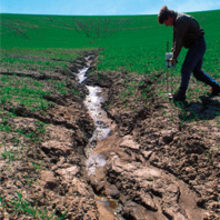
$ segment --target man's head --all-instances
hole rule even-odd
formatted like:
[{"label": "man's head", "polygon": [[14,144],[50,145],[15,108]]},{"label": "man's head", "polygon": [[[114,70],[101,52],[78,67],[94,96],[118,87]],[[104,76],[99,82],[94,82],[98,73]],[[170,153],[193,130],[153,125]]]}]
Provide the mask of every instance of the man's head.
[{"label": "man's head", "polygon": [[158,22],[161,24],[165,24],[167,26],[172,26],[174,23],[175,15],[176,13],[172,10],[170,10],[166,7],[168,6],[163,6],[162,10],[161,8],[159,15],[158,13]]}]

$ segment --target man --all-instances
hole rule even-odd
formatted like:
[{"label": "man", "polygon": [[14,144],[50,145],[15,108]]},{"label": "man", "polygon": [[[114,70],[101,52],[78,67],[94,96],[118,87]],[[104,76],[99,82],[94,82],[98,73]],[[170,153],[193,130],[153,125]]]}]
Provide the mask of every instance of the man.
[{"label": "man", "polygon": [[173,52],[173,56],[170,60],[171,64],[175,62],[180,52],[182,47],[188,48],[188,51],[181,69],[181,82],[179,90],[175,94],[173,98],[176,101],[184,101],[187,88],[189,83],[191,73],[192,71],[196,79],[203,82],[211,87],[211,96],[220,95],[220,88],[219,84],[206,73],[201,70],[203,59],[204,54],[206,49],[206,44],[204,38],[204,31],[199,25],[195,18],[185,14],[176,12],[167,8],[165,5],[160,11],[158,16],[158,20],[160,24],[164,24],[167,26],[173,26],[173,46],[172,50]]}]

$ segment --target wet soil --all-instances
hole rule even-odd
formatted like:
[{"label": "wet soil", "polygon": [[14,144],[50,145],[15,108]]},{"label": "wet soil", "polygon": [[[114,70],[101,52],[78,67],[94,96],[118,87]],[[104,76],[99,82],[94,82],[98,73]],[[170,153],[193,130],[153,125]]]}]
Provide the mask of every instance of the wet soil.
[{"label": "wet soil", "polygon": [[[68,73],[54,73],[57,78],[69,77],[69,88],[73,86],[80,89],[81,96],[62,96],[56,93],[47,99],[53,100],[56,104],[44,114],[30,112],[25,107],[16,109],[17,117],[9,119],[9,123],[18,128],[36,133],[38,141],[34,141],[25,136],[18,136],[16,132],[0,131],[0,152],[0,192],[1,198],[0,219],[33,219],[33,215],[21,208],[24,201],[29,201],[32,207],[37,207],[39,219],[53,218],[58,219],[128,220],[140,220],[149,219],[154,220],[173,219],[204,220],[219,219],[220,205],[219,201],[220,121],[219,115],[220,107],[220,97],[202,97],[200,102],[190,102],[180,106],[176,106],[165,97],[159,95],[158,87],[159,81],[163,81],[163,74],[158,74],[150,78],[144,75],[137,75],[133,73],[106,71],[104,72],[95,70],[98,53],[90,52],[75,60]],[[111,131],[107,137],[96,142],[95,147],[90,153],[90,157],[106,161],[92,172],[88,172],[88,156],[85,151],[95,130],[94,121],[84,102],[89,92],[85,85],[98,86],[103,89],[100,95],[106,98],[102,106],[111,122]],[[88,55],[90,59],[90,65],[87,77],[83,82],[79,82],[77,78],[78,71],[88,66]],[[1,113],[1,123],[6,113],[11,111],[11,107],[6,105]],[[13,152],[14,159],[2,156],[7,152]],[[43,132],[39,132],[39,121],[45,123]],[[18,192],[23,196],[19,201]],[[15,208],[15,203],[19,205],[19,210]],[[196,114],[198,118],[191,117]],[[164,87],[161,83],[160,89]]]}]

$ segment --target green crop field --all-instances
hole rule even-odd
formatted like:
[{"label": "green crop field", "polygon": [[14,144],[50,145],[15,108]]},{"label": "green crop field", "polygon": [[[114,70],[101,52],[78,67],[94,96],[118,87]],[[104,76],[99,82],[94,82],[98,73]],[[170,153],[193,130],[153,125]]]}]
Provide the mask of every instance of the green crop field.
[{"label": "green crop field", "polygon": [[[123,133],[130,136],[131,126],[136,126],[139,135],[148,138],[147,133],[152,133],[152,139],[157,137],[160,132],[153,127],[160,124],[156,121],[151,122],[152,127],[149,131],[144,129],[145,121],[139,125],[130,125],[130,122],[155,117],[159,120],[163,119],[161,130],[165,131],[163,127],[167,121],[173,140],[177,143],[185,138],[187,133],[183,132],[183,138],[174,139],[180,132],[176,133],[177,127],[181,132],[187,122],[192,122],[198,119],[202,110],[204,120],[216,118],[216,124],[202,125],[201,133],[195,133],[196,142],[186,142],[190,148],[198,143],[198,149],[208,149],[198,137],[209,137],[212,132],[217,134],[217,130],[210,130],[210,127],[214,128],[219,127],[219,101],[212,101],[205,99],[199,99],[200,95],[206,93],[208,88],[199,83],[195,86],[194,80],[186,94],[193,105],[187,108],[180,103],[176,105],[168,101],[166,94],[167,79],[165,63],[166,44],[169,40],[169,48],[172,48],[172,28],[158,24],[156,15],[126,16],[61,16],[39,15],[0,14],[0,157],[3,172],[4,187],[6,186],[5,195],[0,195],[0,212],[5,209],[11,214],[13,219],[25,219],[13,217],[24,214],[35,219],[67,219],[65,216],[70,210],[52,210],[58,200],[49,205],[49,210],[41,208],[45,200],[29,201],[26,195],[34,189],[34,199],[36,194],[45,195],[38,187],[41,182],[41,171],[47,170],[53,167],[53,171],[62,167],[61,161],[66,168],[67,161],[78,168],[78,153],[84,150],[80,147],[86,143],[86,134],[91,133],[92,127],[81,104],[84,100],[86,91],[76,80],[73,72],[86,63],[78,57],[93,54],[94,62],[98,65],[87,74],[93,74],[90,80],[100,80],[102,86],[107,81],[112,82],[109,100],[105,102],[104,109],[118,113],[112,116],[115,122],[119,121],[122,131],[119,136],[122,137]],[[220,82],[220,10],[193,13],[205,31],[207,49],[204,59],[204,70]],[[173,76],[172,85],[173,91],[179,87],[180,70],[186,50],[182,49],[176,69],[170,69],[169,73]],[[162,143],[162,139],[171,139],[170,133],[164,134],[153,146]],[[65,184],[64,187],[59,187],[58,192],[64,196],[69,186]],[[72,142],[69,146],[64,140],[65,150],[61,151],[63,139],[67,137]],[[214,169],[214,165],[211,161],[212,153],[204,150],[209,158],[210,167]],[[75,142],[78,146],[69,157],[69,147],[75,147]],[[44,160],[43,142],[45,146],[45,155],[48,150],[48,158]],[[18,164],[22,169],[11,169]],[[15,179],[16,187],[12,183],[9,179]],[[171,130],[170,126],[175,123],[176,127]],[[197,131],[194,124],[191,132]],[[212,102],[212,106],[209,110],[207,105]],[[132,119],[127,120],[131,111]],[[72,208],[72,192],[71,196],[71,210],[78,206]],[[79,164],[83,164],[80,155]],[[84,200],[79,199],[80,203],[84,204]],[[159,109],[154,116],[153,111]],[[69,127],[73,131],[65,131]],[[18,188],[20,192],[12,192]],[[80,120],[74,120],[78,115]],[[215,141],[211,139],[208,145]],[[97,52],[98,59],[94,60]],[[177,154],[184,152],[177,150]],[[56,159],[66,157],[65,160]],[[139,157],[134,159],[142,161]],[[61,134],[55,135],[61,130]],[[118,88],[112,90],[113,86]],[[156,106],[150,108],[151,104]],[[10,196],[5,199],[6,194]],[[57,144],[57,148],[52,147]],[[144,154],[140,158],[145,158]],[[203,160],[199,160],[203,165]],[[13,173],[8,176],[9,172]]]},{"label": "green crop field", "polygon": [[[28,52],[29,56],[38,49],[38,54],[46,49],[55,50],[60,49],[64,50],[73,49],[102,48],[99,58],[100,62],[97,68],[101,70],[126,70],[129,72],[136,72],[139,74],[149,74],[156,71],[164,71],[164,55],[166,48],[166,42],[169,41],[171,48],[172,36],[172,28],[163,26],[158,24],[156,15],[136,16],[53,16],[1,14],[1,63],[7,62],[11,64],[16,63],[25,62],[17,60],[16,55]],[[220,31],[219,26],[220,10],[192,13],[191,14],[196,17],[205,31],[205,35],[207,43],[207,50],[204,61],[204,68],[216,78],[219,76],[220,68]],[[183,49],[178,61],[181,62],[184,56],[185,50]],[[179,64],[175,72],[176,74],[181,69]],[[57,56],[50,53],[45,56]],[[63,56],[66,52],[62,52]],[[72,54],[67,52],[66,54]]]},{"label": "green crop field", "polygon": [[[41,87],[41,92],[33,89],[32,84],[37,80],[29,79],[32,83],[26,83],[13,91],[14,95],[19,93],[21,97],[14,97],[10,88],[14,88],[13,79],[19,73],[30,74],[34,72],[38,74],[52,74],[60,70],[68,71],[68,68],[71,63],[82,51],[98,49],[99,51],[97,70],[113,70],[117,71],[143,75],[152,75],[164,73],[164,77],[160,83],[166,84],[165,75],[166,71],[165,66],[165,60],[166,44],[168,40],[170,50],[172,46],[172,28],[158,24],[156,15],[126,16],[65,16],[33,15],[1,14],[0,19],[1,37],[0,60],[1,62],[0,71],[4,73],[11,73],[6,84],[5,77],[1,76],[1,103],[6,103],[7,99],[11,103],[28,104],[28,109],[43,109],[52,105],[43,100],[41,94],[48,92],[45,85]],[[207,51],[204,58],[204,70],[216,79],[220,77],[220,31],[219,26],[220,10],[210,11],[191,13],[199,22],[205,31],[205,36],[207,44]],[[171,74],[176,77],[174,89],[178,87],[178,79],[180,75],[180,70],[186,50],[183,48],[179,58],[179,63],[176,69],[170,70]],[[66,92],[65,86],[62,87],[62,93]],[[36,99],[32,97],[37,93],[39,94]],[[61,83],[66,86],[66,81]],[[198,91],[198,95],[201,91],[203,87]],[[25,102],[21,101],[26,97]]]}]

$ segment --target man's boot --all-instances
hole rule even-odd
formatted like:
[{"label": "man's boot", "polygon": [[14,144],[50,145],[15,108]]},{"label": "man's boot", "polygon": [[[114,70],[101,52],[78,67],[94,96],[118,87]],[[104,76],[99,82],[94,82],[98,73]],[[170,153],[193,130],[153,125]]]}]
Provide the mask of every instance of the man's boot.
[{"label": "man's boot", "polygon": [[184,91],[180,89],[174,94],[173,99],[175,101],[184,101],[186,98],[185,91]]},{"label": "man's boot", "polygon": [[218,85],[211,87],[211,96],[215,96],[220,95],[220,86]]}]

